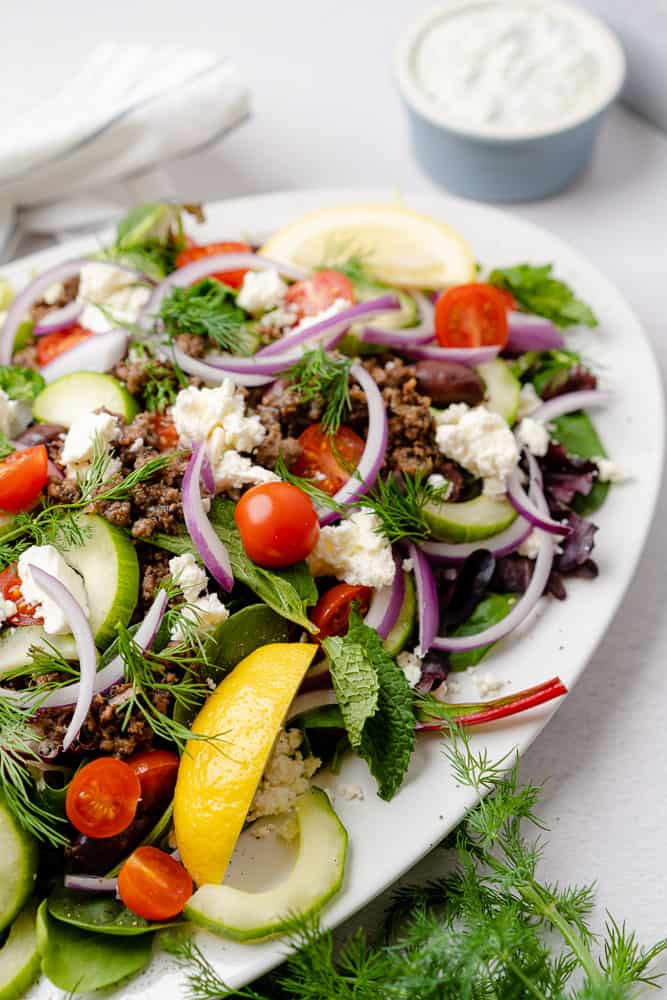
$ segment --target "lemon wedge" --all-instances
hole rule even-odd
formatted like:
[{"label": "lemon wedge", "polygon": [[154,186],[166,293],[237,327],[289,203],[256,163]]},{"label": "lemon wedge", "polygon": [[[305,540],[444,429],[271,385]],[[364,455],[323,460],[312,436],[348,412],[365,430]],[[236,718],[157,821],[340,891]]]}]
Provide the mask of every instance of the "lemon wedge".
[{"label": "lemon wedge", "polygon": [[284,718],[317,649],[315,644],[293,643],[273,643],[261,647],[242,660],[214,691],[193,723],[192,732],[213,737],[209,740],[189,740],[181,760],[175,791],[173,816],[177,846],[183,863],[197,885],[217,884],[221,882]]},{"label": "lemon wedge", "polygon": [[449,285],[475,281],[474,258],[465,239],[448,225],[435,219],[415,212],[398,204],[356,204],[329,208],[308,214],[276,232],[261,249],[262,254],[284,263],[307,269],[322,265],[335,266],[354,256],[361,258],[375,279],[393,286],[429,288],[437,289]]}]

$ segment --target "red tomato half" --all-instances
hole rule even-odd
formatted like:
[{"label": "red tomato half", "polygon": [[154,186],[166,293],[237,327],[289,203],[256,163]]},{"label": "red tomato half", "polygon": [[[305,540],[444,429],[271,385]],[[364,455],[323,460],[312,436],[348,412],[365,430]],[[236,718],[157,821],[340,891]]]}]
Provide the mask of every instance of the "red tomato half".
[{"label": "red tomato half", "polygon": [[36,355],[37,361],[40,366],[44,366],[75,345],[93,335],[91,331],[77,325],[75,325],[64,330],[48,334],[38,339]]},{"label": "red tomato half", "polygon": [[16,513],[28,510],[33,504],[48,480],[48,457],[45,445],[38,445],[15,452],[0,462],[0,510]]},{"label": "red tomato half", "polygon": [[158,436],[160,448],[163,450],[169,450],[177,447],[179,443],[179,435],[173,420],[169,417],[159,414],[155,418],[155,429]]},{"label": "red tomato half", "polygon": [[[194,245],[183,250],[176,256],[176,267],[180,268],[197,260],[210,256],[226,253],[251,252],[251,248],[247,243],[223,241],[198,246]],[[237,289],[241,287],[245,275],[248,269],[239,269],[230,271],[216,272],[210,276],[213,277],[233,288]]]},{"label": "red tomato half", "polygon": [[336,270],[329,269],[315,272],[311,278],[296,282],[289,287],[285,296],[286,302],[292,305],[300,317],[316,315],[330,306],[338,299],[347,299],[351,304],[355,302],[354,288],[349,278]]},{"label": "red tomato half", "polygon": [[16,614],[7,619],[13,625],[30,625],[43,624],[43,619],[37,615],[35,607],[24,600],[21,588],[21,580],[16,571],[16,564],[12,563],[0,573],[0,592],[4,600],[12,601],[16,606]]},{"label": "red tomato half", "polygon": [[141,787],[139,779],[133,770],[127,763],[111,757],[100,757],[83,766],[74,776],[68,788],[66,796],[66,813],[70,822],[79,832],[94,838],[103,838],[115,836],[127,828],[133,820],[141,794]]},{"label": "red tomato half", "polygon": [[505,297],[493,286],[480,283],[456,286],[445,291],[438,297],[435,308],[435,332],[439,344],[444,347],[460,347],[467,348],[485,346],[499,346],[502,350],[508,339],[507,305]]},{"label": "red tomato half", "polygon": [[326,433],[320,424],[313,424],[304,430],[298,439],[303,451],[290,471],[299,477],[313,480],[319,489],[332,496],[346,483],[361,458],[365,445],[363,440],[350,428],[344,425],[332,436]]},{"label": "red tomato half", "polygon": [[185,868],[173,857],[153,846],[143,846],[136,849],[121,867],[118,878],[118,893],[125,906],[137,915],[145,919],[159,921],[167,920],[179,914],[193,892],[193,883]]},{"label": "red tomato half", "polygon": [[357,603],[359,612],[362,616],[367,613],[373,592],[371,588],[359,585],[350,585],[342,583],[333,587],[322,595],[310,615],[311,620],[319,629],[318,639],[341,635],[347,633],[350,612],[352,603]]},{"label": "red tomato half", "polygon": [[301,490],[292,484],[281,482],[273,482],[254,486],[243,495],[236,506],[234,515],[246,553],[258,565],[271,568],[279,568],[291,565],[303,559],[314,549],[319,537],[319,525],[318,518],[310,498]]},{"label": "red tomato half", "polygon": [[154,749],[133,755],[127,762],[140,781],[142,806],[148,811],[155,811],[166,806],[172,797],[179,765],[179,758],[177,754],[168,750]]}]

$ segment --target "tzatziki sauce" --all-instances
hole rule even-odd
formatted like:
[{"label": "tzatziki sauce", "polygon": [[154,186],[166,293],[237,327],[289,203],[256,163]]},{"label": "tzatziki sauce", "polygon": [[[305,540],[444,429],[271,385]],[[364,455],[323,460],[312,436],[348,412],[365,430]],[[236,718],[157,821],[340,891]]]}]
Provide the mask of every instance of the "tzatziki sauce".
[{"label": "tzatziki sauce", "polygon": [[566,16],[556,7],[502,0],[455,8],[432,24],[422,36],[415,49],[413,66],[417,85],[445,116],[470,127],[488,127],[512,134],[542,128],[577,112],[582,103],[587,102],[599,83],[600,67],[595,48],[577,21]]}]

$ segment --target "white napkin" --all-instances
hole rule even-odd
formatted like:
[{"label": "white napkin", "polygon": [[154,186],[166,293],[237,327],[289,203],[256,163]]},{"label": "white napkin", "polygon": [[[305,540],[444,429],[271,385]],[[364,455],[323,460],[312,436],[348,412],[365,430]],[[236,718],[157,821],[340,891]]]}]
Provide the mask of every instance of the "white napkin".
[{"label": "white napkin", "polygon": [[[0,136],[0,259],[5,256],[16,236],[18,208],[22,230],[52,232],[92,222],[99,223],[108,207],[107,217],[113,214],[114,198],[94,194],[100,187],[129,178],[135,185],[138,177],[169,161],[214,144],[248,114],[249,94],[233,65],[209,51],[174,47],[157,48],[108,42],[97,47],[70,80],[59,91],[13,121],[4,120]],[[76,197],[59,206],[58,201],[76,192]],[[150,200],[157,199],[166,192],[158,189]]]}]

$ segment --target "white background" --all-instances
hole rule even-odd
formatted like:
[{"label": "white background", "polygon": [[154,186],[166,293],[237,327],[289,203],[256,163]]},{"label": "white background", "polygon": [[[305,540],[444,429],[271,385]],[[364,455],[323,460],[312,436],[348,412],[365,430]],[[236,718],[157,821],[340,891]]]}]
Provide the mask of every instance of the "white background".
[{"label": "white background", "polygon": [[[253,117],[217,150],[174,165],[169,172],[176,193],[190,201],[303,187],[372,187],[424,192],[438,190],[413,159],[404,115],[392,79],[391,58],[401,26],[424,6],[395,0],[298,0],[133,0],[103,4],[82,0],[3,0],[1,17],[3,38],[0,85],[3,107],[27,104],[34,94],[60,80],[80,55],[102,38],[207,45],[232,56],[253,90]],[[634,927],[646,943],[667,931],[667,779],[666,775],[667,725],[667,556],[666,503],[662,502],[636,579],[615,622],[576,689],[524,760],[524,776],[539,781],[548,777],[541,810],[551,833],[544,874],[561,882],[599,880],[601,904]],[[518,214],[549,228],[589,256],[623,291],[647,328],[663,369],[667,360],[667,137],[624,110],[616,110],[606,126],[591,169],[565,196],[515,208]],[[443,861],[436,851],[414,874],[433,876]],[[372,905],[358,919],[371,927],[380,909]],[[601,906],[595,916],[599,925],[604,916]]]}]

